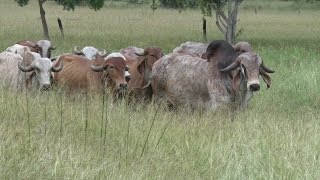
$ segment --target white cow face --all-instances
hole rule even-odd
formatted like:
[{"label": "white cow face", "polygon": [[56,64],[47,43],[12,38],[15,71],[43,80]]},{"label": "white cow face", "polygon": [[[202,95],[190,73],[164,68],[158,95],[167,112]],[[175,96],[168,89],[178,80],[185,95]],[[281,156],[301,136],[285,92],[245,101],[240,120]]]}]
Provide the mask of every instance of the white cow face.
[{"label": "white cow face", "polygon": [[33,71],[35,74],[35,79],[34,79],[39,86],[40,90],[49,90],[51,86],[50,80],[51,76],[51,71],[56,72],[60,71],[62,69],[62,65],[61,63],[59,67],[55,67],[49,58],[38,58],[31,63],[31,65],[27,66],[23,66],[21,62],[19,64],[19,68],[20,70],[25,72],[29,72]]}]

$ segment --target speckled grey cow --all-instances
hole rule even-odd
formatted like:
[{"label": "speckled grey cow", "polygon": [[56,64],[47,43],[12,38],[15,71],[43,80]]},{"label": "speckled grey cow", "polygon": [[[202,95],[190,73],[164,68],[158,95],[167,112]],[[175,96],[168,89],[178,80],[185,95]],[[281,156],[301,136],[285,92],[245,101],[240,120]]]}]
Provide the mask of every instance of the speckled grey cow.
[{"label": "speckled grey cow", "polygon": [[163,57],[154,64],[151,77],[151,83],[153,90],[155,100],[160,98],[164,98],[170,102],[175,107],[183,105],[189,105],[193,108],[201,107],[202,108],[216,110],[219,106],[231,102],[239,98],[241,107],[246,106],[252,92],[259,90],[259,72],[270,87],[271,80],[266,72],[270,73],[274,72],[264,66],[261,59],[258,55],[251,53],[246,53],[237,57],[235,52],[232,46],[226,42],[221,40],[217,40],[210,43],[206,52],[208,56],[208,60],[206,61],[200,58],[188,54],[172,53]]}]

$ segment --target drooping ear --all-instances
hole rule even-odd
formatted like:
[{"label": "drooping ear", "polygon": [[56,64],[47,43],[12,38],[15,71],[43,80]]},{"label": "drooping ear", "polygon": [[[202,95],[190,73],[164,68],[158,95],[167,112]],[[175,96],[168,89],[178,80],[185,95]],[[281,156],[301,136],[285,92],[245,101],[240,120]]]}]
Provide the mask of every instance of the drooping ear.
[{"label": "drooping ear", "polygon": [[271,87],[271,78],[264,70],[260,68],[260,74],[262,78],[267,85],[267,89]]},{"label": "drooping ear", "polygon": [[241,81],[241,71],[239,70],[238,69],[234,77],[233,78],[232,84],[232,88],[235,94],[237,94],[235,93],[239,90]]},{"label": "drooping ear", "polygon": [[144,76],[145,70],[146,69],[145,65],[146,67],[145,63],[145,59],[141,59],[143,60],[140,60],[138,66],[137,67],[137,71],[142,75],[140,76]]}]

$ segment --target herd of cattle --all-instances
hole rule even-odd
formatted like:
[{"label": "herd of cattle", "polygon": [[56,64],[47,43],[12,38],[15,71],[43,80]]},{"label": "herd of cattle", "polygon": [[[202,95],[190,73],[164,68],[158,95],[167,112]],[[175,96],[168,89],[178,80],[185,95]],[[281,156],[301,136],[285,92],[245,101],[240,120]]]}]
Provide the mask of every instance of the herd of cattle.
[{"label": "herd of cattle", "polygon": [[20,92],[26,88],[45,90],[51,90],[52,83],[71,92],[81,90],[86,90],[90,92],[101,92],[108,89],[117,97],[121,97],[126,93],[131,100],[146,101],[153,99],[157,101],[161,99],[166,101],[173,107],[188,105],[195,108],[215,109],[224,104],[236,103],[241,107],[246,107],[254,92],[260,89],[259,77],[260,75],[269,88],[271,84],[271,79],[268,73],[275,72],[265,66],[260,56],[252,51],[251,45],[247,42],[242,42],[232,45],[222,40],[213,41],[209,44],[187,42],[174,49],[172,53],[165,55],[160,47],[149,47],[144,49],[131,46],[117,52],[109,53],[104,49],[100,50],[90,46],[82,47],[75,47],[73,53],[67,53],[51,58],[51,51],[56,48],[47,40],[39,40],[38,42],[26,41],[20,41],[8,48],[0,54],[0,85],[16,92]]}]

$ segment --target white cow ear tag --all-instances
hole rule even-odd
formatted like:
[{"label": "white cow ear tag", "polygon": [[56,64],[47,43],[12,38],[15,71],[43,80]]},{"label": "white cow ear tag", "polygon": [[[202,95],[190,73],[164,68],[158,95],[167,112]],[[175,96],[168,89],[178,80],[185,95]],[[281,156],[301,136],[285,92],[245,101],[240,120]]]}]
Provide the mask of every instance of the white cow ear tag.
[{"label": "white cow ear tag", "polygon": [[245,74],[244,70],[243,65],[240,65],[241,72],[244,76]]}]

